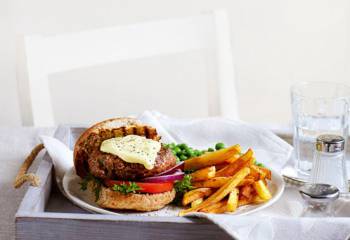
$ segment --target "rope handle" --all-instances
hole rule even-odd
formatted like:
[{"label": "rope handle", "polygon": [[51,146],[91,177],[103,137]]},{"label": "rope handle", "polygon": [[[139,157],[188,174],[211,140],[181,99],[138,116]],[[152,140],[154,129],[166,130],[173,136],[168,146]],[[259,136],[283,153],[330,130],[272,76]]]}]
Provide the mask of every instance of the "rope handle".
[{"label": "rope handle", "polygon": [[23,163],[20,168],[14,182],[14,188],[18,188],[22,186],[26,181],[30,182],[31,186],[38,187],[40,184],[40,178],[36,175],[32,173],[27,173],[27,172],[29,168],[32,164],[35,159],[42,149],[44,149],[44,145],[42,144],[38,144],[38,145],[34,147],[29,155],[28,155]]}]

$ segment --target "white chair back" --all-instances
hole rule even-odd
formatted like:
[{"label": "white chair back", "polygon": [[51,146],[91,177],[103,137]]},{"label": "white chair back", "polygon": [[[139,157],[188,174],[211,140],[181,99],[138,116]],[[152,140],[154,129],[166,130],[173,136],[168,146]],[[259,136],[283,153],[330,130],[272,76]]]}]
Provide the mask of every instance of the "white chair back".
[{"label": "white chair back", "polygon": [[18,65],[23,68],[18,70],[19,79],[23,125],[50,126],[55,125],[52,103],[49,88],[48,75],[86,67],[127,60],[167,54],[172,54],[208,48],[214,50],[217,73],[217,79],[209,81],[208,112],[211,116],[219,115],[235,119],[238,118],[237,102],[235,86],[235,78],[230,40],[228,17],[223,9],[193,17],[165,20],[81,32],[42,36],[36,35],[27,36],[23,37],[24,55]]}]

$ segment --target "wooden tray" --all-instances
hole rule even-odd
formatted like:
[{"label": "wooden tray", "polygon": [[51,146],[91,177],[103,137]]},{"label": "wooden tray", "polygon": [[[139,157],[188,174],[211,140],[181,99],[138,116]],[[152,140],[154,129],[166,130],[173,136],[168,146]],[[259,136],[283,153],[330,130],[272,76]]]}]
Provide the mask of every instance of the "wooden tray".
[{"label": "wooden tray", "polygon": [[[70,239],[102,240],[107,239],[164,239],[168,240],[179,239],[183,240],[190,239],[194,240],[199,239],[218,239],[222,240],[231,238],[228,234],[217,226],[204,219],[177,217],[151,217],[129,216],[119,216],[92,214],[74,205],[61,194],[56,185],[53,176],[53,167],[49,155],[45,154],[40,164],[36,173],[40,178],[42,182],[40,188],[29,187],[25,195],[15,216],[16,234],[16,239],[36,240],[41,239],[49,240]],[[82,127],[76,127],[60,126],[54,136],[72,148],[76,137],[85,129]]]}]

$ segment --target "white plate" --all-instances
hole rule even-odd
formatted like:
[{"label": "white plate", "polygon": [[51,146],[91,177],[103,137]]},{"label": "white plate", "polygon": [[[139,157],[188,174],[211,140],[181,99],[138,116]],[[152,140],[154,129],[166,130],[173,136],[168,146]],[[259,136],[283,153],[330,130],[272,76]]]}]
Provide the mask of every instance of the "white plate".
[{"label": "white plate", "polygon": [[[157,211],[142,213],[138,212],[126,211],[115,211],[108,209],[104,209],[100,207],[96,204],[94,200],[95,196],[88,191],[84,191],[80,190],[80,186],[81,178],[76,175],[74,168],[73,168],[64,174],[63,183],[63,188],[68,198],[74,203],[78,206],[88,211],[97,213],[106,214],[118,215],[125,214],[129,215],[152,216],[177,216],[179,212],[182,208],[171,205],[169,205],[162,209]],[[234,212],[229,214],[238,215],[244,215],[252,213],[263,209],[271,205],[277,201],[281,196],[284,190],[285,184],[281,175],[276,172],[272,170],[272,181],[269,182],[269,188],[272,194],[272,198],[267,202],[261,204],[249,205],[243,206],[239,208]]]}]

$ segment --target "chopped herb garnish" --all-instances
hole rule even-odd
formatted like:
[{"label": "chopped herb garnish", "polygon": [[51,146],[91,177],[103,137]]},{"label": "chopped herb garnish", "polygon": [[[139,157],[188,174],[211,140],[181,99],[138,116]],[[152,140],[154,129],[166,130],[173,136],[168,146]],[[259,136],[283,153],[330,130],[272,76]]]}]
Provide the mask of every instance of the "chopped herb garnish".
[{"label": "chopped herb garnish", "polygon": [[255,166],[256,165],[259,167],[263,167],[265,166],[261,163],[257,162],[255,162]]},{"label": "chopped herb garnish", "polygon": [[186,192],[193,189],[193,186],[191,184],[191,176],[189,175],[185,175],[183,179],[181,180],[175,181],[174,187],[177,193],[178,192],[184,193]]},{"label": "chopped herb garnish", "polygon": [[190,169],[186,170],[184,170],[185,174],[190,174],[194,172],[196,170]]},{"label": "chopped herb garnish", "polygon": [[96,202],[99,198],[100,193],[102,184],[100,180],[92,175],[93,174],[89,174],[82,180],[84,181],[80,182],[82,192],[83,191],[87,190],[88,184],[91,181],[93,181],[93,190],[95,194],[95,200]]},{"label": "chopped herb garnish", "polygon": [[96,202],[99,198],[101,190],[101,185],[102,185],[100,181],[97,182],[95,181],[94,191],[95,195],[95,200]]},{"label": "chopped herb garnish", "polygon": [[124,183],[120,184],[114,184],[112,188],[115,192],[116,191],[120,192],[124,194],[134,193],[138,190],[142,190],[141,189],[135,182],[131,182],[128,184]]},{"label": "chopped herb garnish", "polygon": [[185,175],[183,179],[174,182],[174,188],[176,192],[176,194],[175,198],[173,202],[178,205],[181,203],[181,200],[185,192],[186,193],[188,191],[193,189],[193,187],[191,184],[191,176],[189,175]]},{"label": "chopped herb garnish", "polygon": [[82,182],[79,183],[81,187],[79,188],[83,191],[87,190],[87,188],[89,180],[86,178],[84,178]]}]

